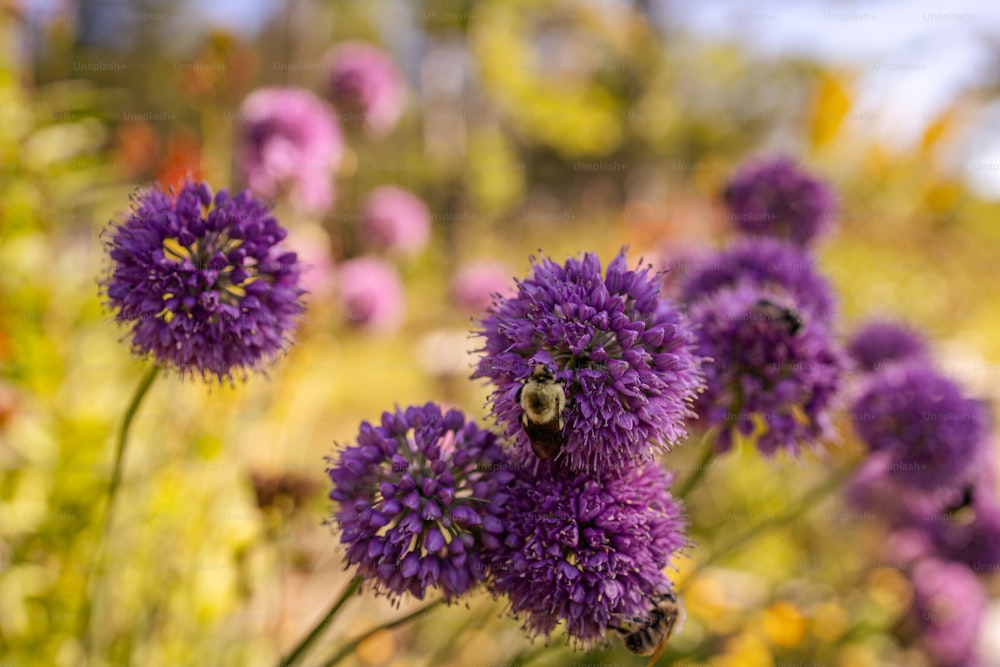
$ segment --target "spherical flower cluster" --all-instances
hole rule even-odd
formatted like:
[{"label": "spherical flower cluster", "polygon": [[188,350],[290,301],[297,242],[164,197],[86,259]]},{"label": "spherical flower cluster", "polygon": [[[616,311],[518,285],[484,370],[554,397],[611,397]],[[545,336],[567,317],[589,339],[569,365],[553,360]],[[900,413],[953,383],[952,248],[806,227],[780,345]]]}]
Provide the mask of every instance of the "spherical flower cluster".
[{"label": "spherical flower cluster", "polygon": [[623,470],[600,473],[576,473],[547,462],[536,475],[523,471],[508,489],[506,530],[500,546],[485,557],[490,573],[489,585],[495,594],[508,596],[511,613],[524,622],[527,633],[548,636],[561,620],[572,641],[585,646],[603,639],[609,629],[620,625],[623,617],[646,616],[656,595],[673,587],[662,571],[674,555],[687,545],[680,507],[668,492],[671,476],[653,463]]},{"label": "spherical flower cluster", "polygon": [[129,326],[134,352],[152,356],[156,363],[186,374],[232,379],[234,374],[259,369],[287,348],[302,308],[299,282],[300,266],[295,253],[284,251],[281,242],[287,234],[263,204],[245,192],[233,197],[224,189],[213,195],[207,184],[188,182],[175,196],[152,188],[135,196],[133,210],[123,222],[111,226],[108,246],[113,266],[102,286],[118,321]]},{"label": "spherical flower cluster", "polygon": [[690,305],[703,298],[709,297],[725,287],[732,287],[740,283],[747,283],[785,295],[796,303],[801,316],[828,324],[832,322],[836,314],[836,305],[833,291],[828,281],[817,271],[814,260],[807,252],[788,243],[776,239],[761,238],[757,239],[740,239],[721,251],[693,260],[680,289],[680,299]]},{"label": "spherical flower cluster", "polygon": [[459,267],[450,281],[450,291],[453,301],[463,309],[477,313],[484,313],[498,295],[503,298],[513,296],[515,286],[511,270],[506,265],[492,262],[479,262]]},{"label": "spherical flower cluster", "polygon": [[402,281],[395,267],[382,259],[371,257],[361,257],[345,261],[339,268],[337,279],[341,305],[348,323],[362,330],[375,333],[391,333],[397,330],[402,323],[405,313],[405,296]]},{"label": "spherical flower cluster", "polygon": [[800,246],[807,246],[830,228],[836,203],[835,197],[829,186],[800,169],[790,158],[778,158],[749,164],[741,169],[726,187],[724,198],[731,220],[740,231],[746,234],[770,236],[787,239]]},{"label": "spherical flower cluster", "polygon": [[376,188],[366,199],[360,221],[360,230],[362,238],[370,245],[376,249],[404,256],[412,256],[422,251],[429,241],[431,229],[431,219],[429,211],[423,201],[411,192],[401,187],[388,185]]},{"label": "spherical flower cluster", "polygon": [[495,387],[490,399],[493,415],[524,456],[532,457],[518,396],[536,364],[546,364],[563,384],[567,400],[559,461],[573,468],[611,468],[650,458],[658,447],[669,445],[685,434],[685,420],[693,415],[690,405],[703,383],[693,351],[694,336],[680,312],[659,294],[659,281],[646,269],[628,270],[623,251],[608,266],[602,277],[600,261],[592,252],[561,265],[549,259],[533,260],[532,276],[517,285],[517,295],[499,300],[482,322],[480,334],[486,340],[474,377],[488,378]]},{"label": "spherical flower cluster", "polygon": [[899,361],[928,361],[928,352],[926,343],[920,334],[899,323],[877,320],[868,323],[856,331],[847,345],[847,352],[858,367],[867,372],[879,370],[882,366]]},{"label": "spherical flower cluster", "polygon": [[724,450],[729,447],[736,431],[746,436],[757,433],[756,446],[768,456],[780,448],[795,453],[801,444],[811,444],[832,434],[829,414],[839,391],[845,365],[842,355],[823,326],[799,319],[797,305],[781,296],[746,283],[735,287],[722,289],[710,298],[699,301],[690,309],[691,322],[697,327],[699,343],[698,354],[711,359],[703,364],[707,379],[707,388],[695,405],[700,416],[720,429],[716,447]]},{"label": "spherical flower cluster", "polygon": [[925,532],[938,557],[967,564],[973,571],[992,574],[1000,570],[1000,502],[990,489],[969,487],[971,497],[967,506],[960,500],[939,508],[936,512],[918,515],[913,523]]},{"label": "spherical flower cluster", "polygon": [[977,401],[964,397],[959,386],[922,362],[893,365],[869,378],[855,400],[851,413],[865,418],[855,418],[855,428],[859,436],[872,452],[887,452],[898,483],[920,492],[929,492],[969,482],[987,431],[987,420],[984,407]]},{"label": "spherical flower cluster", "polygon": [[962,564],[928,560],[920,563],[913,571],[914,602],[913,613],[919,636],[935,664],[944,667],[971,667],[977,664],[976,651],[979,632],[988,601],[986,594],[973,572]]},{"label": "spherical flower cluster", "polygon": [[346,563],[377,590],[395,599],[406,593],[422,599],[427,588],[440,588],[446,601],[462,595],[485,578],[486,568],[480,556],[484,549],[500,548],[499,534],[503,532],[503,507],[508,495],[504,490],[514,477],[504,462],[502,448],[494,435],[467,421],[457,409],[444,413],[432,403],[383,414],[380,426],[362,422],[356,445],[342,449],[327,471],[334,487],[329,496],[338,505],[333,517],[341,532],[341,542],[347,546]]},{"label": "spherical flower cluster", "polygon": [[327,56],[328,63],[327,84],[331,98],[350,113],[359,113],[363,115],[366,129],[373,135],[384,135],[394,127],[404,109],[405,95],[402,77],[395,63],[380,49],[361,41],[350,41],[336,45]]},{"label": "spherical flower cluster", "polygon": [[333,172],[340,162],[343,148],[340,130],[335,118],[324,103],[307,90],[296,88],[264,88],[256,91],[246,98],[240,109],[240,134],[236,162],[248,186],[261,196],[272,199],[287,190],[294,205],[307,212],[322,214],[333,204]]}]

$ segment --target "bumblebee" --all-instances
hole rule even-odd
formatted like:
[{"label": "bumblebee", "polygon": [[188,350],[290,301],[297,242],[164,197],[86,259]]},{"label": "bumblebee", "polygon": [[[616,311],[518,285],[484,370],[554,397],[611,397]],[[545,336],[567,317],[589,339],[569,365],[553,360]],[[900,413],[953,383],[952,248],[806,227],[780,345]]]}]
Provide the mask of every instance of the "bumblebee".
[{"label": "bumblebee", "polygon": [[789,332],[794,336],[803,328],[804,322],[799,314],[792,309],[778,304],[767,299],[760,299],[755,303],[755,307],[758,311],[763,312],[768,320],[779,321],[785,324]]},{"label": "bumblebee", "polygon": [[634,654],[642,656],[649,655],[648,667],[652,667],[661,656],[670,638],[682,629],[686,615],[682,604],[673,592],[664,592],[652,599],[652,608],[646,616],[626,619],[637,625],[630,629],[618,627],[613,628],[621,635],[626,649]]},{"label": "bumblebee", "polygon": [[548,460],[555,458],[561,450],[563,441],[564,413],[566,406],[566,395],[562,382],[547,365],[539,363],[534,365],[529,377],[519,390],[517,399],[523,411],[521,421],[533,451],[539,459]]}]

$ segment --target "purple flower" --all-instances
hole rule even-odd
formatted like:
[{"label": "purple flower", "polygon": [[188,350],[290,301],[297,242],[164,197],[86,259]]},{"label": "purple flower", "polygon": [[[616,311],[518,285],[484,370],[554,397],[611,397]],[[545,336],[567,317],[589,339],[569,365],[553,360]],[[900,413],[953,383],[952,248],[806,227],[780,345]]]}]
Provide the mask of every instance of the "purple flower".
[{"label": "purple flower", "polygon": [[327,56],[328,64],[327,82],[331,98],[339,105],[353,113],[363,114],[366,129],[373,135],[384,135],[394,127],[403,111],[405,96],[402,77],[395,63],[381,50],[368,43],[357,41],[349,41],[336,45]]},{"label": "purple flower", "polygon": [[964,397],[960,388],[953,382],[925,364],[915,362],[893,365],[870,377],[862,387],[852,406],[855,429],[863,442],[875,453],[887,452],[889,466],[899,484],[918,493],[927,493],[969,482],[975,469],[987,430],[987,420],[984,407],[977,401]]},{"label": "purple flower", "polygon": [[701,299],[708,298],[721,289],[734,286],[738,283],[747,283],[783,294],[795,302],[803,317],[827,323],[833,322],[836,309],[834,294],[828,282],[816,269],[814,261],[807,252],[788,243],[775,239],[761,238],[757,239],[741,239],[722,250],[694,262],[681,286],[680,299],[688,304],[693,304]]},{"label": "purple flower", "polygon": [[476,426],[455,409],[443,414],[439,406],[432,403],[384,414],[378,427],[363,421],[355,445],[341,450],[326,472],[334,485],[329,497],[338,504],[333,519],[342,532],[340,541],[347,546],[346,563],[379,591],[395,599],[406,593],[422,599],[427,588],[439,588],[447,601],[461,595],[484,579],[486,568],[480,558],[484,548],[497,549],[502,528],[502,507],[508,496],[503,490],[515,476],[504,463],[501,445],[494,435]]},{"label": "purple flower", "polygon": [[309,91],[298,88],[264,88],[256,91],[246,98],[240,109],[241,126],[236,161],[249,187],[261,196],[271,199],[286,191],[290,194],[292,202],[302,210],[322,215],[333,203],[333,172],[340,162],[343,148],[340,130],[335,118],[326,105]]},{"label": "purple flower", "polygon": [[152,355],[155,362],[185,374],[233,379],[233,374],[259,369],[288,348],[302,307],[299,283],[300,266],[295,253],[285,251],[280,243],[287,234],[262,203],[245,192],[233,197],[224,189],[213,195],[207,184],[188,182],[176,196],[153,189],[142,191],[133,198],[133,210],[123,222],[111,226],[108,246],[113,264],[111,274],[101,283],[119,322],[131,326],[132,348],[139,355]]},{"label": "purple flower", "polygon": [[912,580],[914,591],[914,616],[919,635],[926,649],[934,660],[934,664],[944,667],[973,667],[977,666],[976,649],[981,624],[988,602],[987,596],[977,578],[964,564],[928,560],[920,563],[913,571]]},{"label": "purple flower", "polygon": [[339,267],[338,278],[341,306],[349,323],[363,330],[380,333],[391,333],[397,330],[402,323],[405,313],[405,297],[403,284],[395,267],[381,259],[373,257],[360,257],[345,262]]},{"label": "purple flower", "polygon": [[360,221],[362,238],[374,248],[403,256],[414,256],[425,248],[430,238],[431,224],[430,213],[422,200],[408,190],[396,186],[388,185],[376,188],[368,197],[363,206],[363,213]]},{"label": "purple flower", "polygon": [[742,167],[726,188],[724,198],[731,219],[737,228],[745,234],[770,236],[787,239],[800,246],[806,246],[830,229],[836,200],[831,189],[823,182],[802,171],[791,158],[782,158],[755,162]]},{"label": "purple flower", "polygon": [[484,313],[493,302],[496,295],[505,298],[515,294],[515,285],[510,268],[503,264],[491,262],[479,262],[461,266],[451,278],[450,291],[453,301],[463,309],[477,313]]},{"label": "purple flower", "polygon": [[658,447],[665,447],[685,435],[685,420],[693,414],[690,405],[703,383],[692,351],[694,338],[679,310],[659,295],[659,279],[646,269],[628,270],[623,250],[608,266],[604,277],[598,257],[590,252],[561,266],[550,259],[534,260],[531,278],[517,283],[517,296],[500,299],[482,321],[485,344],[474,377],[489,378],[495,388],[490,398],[493,414],[523,456],[532,457],[518,396],[523,384],[537,364],[547,365],[561,382],[567,399],[559,460],[573,468],[621,467],[631,461],[649,459]]},{"label": "purple flower", "polygon": [[671,581],[661,572],[675,554],[688,545],[680,505],[668,492],[672,477],[652,462],[639,467],[598,473],[569,471],[550,463],[541,464],[537,476],[524,470],[508,488],[506,531],[499,547],[484,556],[490,572],[489,585],[494,594],[508,596],[511,613],[522,621],[528,634],[549,636],[560,621],[575,644],[586,646],[602,640],[611,627],[622,625],[622,617],[646,616],[657,593],[671,590]]},{"label": "purple flower", "polygon": [[928,353],[925,341],[920,334],[899,323],[888,321],[878,320],[870,322],[856,331],[848,343],[847,351],[858,367],[867,372],[878,370],[884,365],[894,362],[906,360],[918,360],[927,361]]},{"label": "purple flower", "polygon": [[707,379],[707,390],[697,399],[696,408],[700,417],[721,428],[717,443],[720,449],[728,449],[736,431],[746,436],[757,433],[756,445],[764,453],[770,455],[780,448],[796,453],[800,445],[814,443],[831,435],[830,412],[840,387],[845,364],[842,355],[824,326],[800,318],[798,305],[783,295],[742,283],[736,287],[723,289],[692,306],[689,315],[698,332],[698,354],[711,359],[703,364]]},{"label": "purple flower", "polygon": [[942,558],[964,563],[977,572],[992,574],[1000,570],[1000,501],[990,487],[968,487],[969,498],[961,497],[944,506],[935,513],[923,515],[919,524],[927,533],[936,552]]}]

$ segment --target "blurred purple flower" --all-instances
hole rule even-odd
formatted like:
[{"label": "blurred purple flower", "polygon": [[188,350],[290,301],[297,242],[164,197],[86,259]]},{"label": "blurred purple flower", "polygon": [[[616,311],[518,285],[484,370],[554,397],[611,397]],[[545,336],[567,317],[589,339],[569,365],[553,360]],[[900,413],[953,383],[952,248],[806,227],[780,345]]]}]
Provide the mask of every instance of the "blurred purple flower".
[{"label": "blurred purple flower", "polygon": [[902,324],[885,320],[877,320],[868,323],[856,331],[849,341],[847,348],[848,353],[859,368],[868,372],[880,370],[882,366],[893,362],[906,360],[927,361],[928,353],[926,342],[920,334]]},{"label": "blurred purple flower", "polygon": [[292,231],[287,240],[289,247],[295,251],[300,261],[301,271],[301,284],[308,292],[307,298],[314,302],[327,298],[332,286],[334,274],[334,264],[330,248],[330,235],[319,225],[311,226],[300,226]]},{"label": "blurred purple flower", "polygon": [[890,458],[887,463],[897,483],[918,493],[928,493],[970,482],[987,432],[987,418],[983,405],[977,401],[964,397],[958,385],[920,361],[890,366],[868,378],[854,401],[851,412],[855,428],[862,441],[875,453],[886,452]]},{"label": "blurred purple flower", "polygon": [[373,257],[361,257],[346,261],[340,266],[337,276],[341,305],[348,323],[367,331],[382,333],[391,333],[397,330],[402,323],[405,313],[405,295],[403,283],[395,267],[391,264],[381,259]]},{"label": "blurred purple flower", "polygon": [[830,412],[839,391],[845,366],[843,355],[823,326],[798,319],[798,305],[782,296],[749,284],[719,290],[710,298],[699,301],[690,309],[691,320],[698,333],[698,354],[709,360],[702,365],[707,377],[707,388],[695,404],[698,413],[708,424],[721,427],[716,446],[728,450],[735,432],[748,436],[766,425],[766,430],[758,435],[755,446],[768,456],[780,448],[795,454],[802,444],[813,444],[832,435]]},{"label": "blurred purple flower", "polygon": [[988,602],[987,594],[974,574],[964,564],[927,560],[917,565],[913,572],[912,579],[914,590],[914,614],[919,636],[935,664],[941,667],[974,667],[978,665],[976,650],[980,628]]},{"label": "blurred purple flower", "polygon": [[327,83],[330,96],[339,106],[351,112],[363,114],[366,129],[373,135],[380,136],[392,130],[402,113],[405,101],[405,93],[402,76],[397,66],[387,54],[373,45],[359,41],[349,41],[335,45],[328,55]]},{"label": "blurred purple flower", "polygon": [[725,189],[724,199],[729,211],[730,218],[736,227],[745,234],[771,236],[789,240],[800,246],[807,246],[830,228],[837,199],[828,185],[803,171],[790,158],[780,157],[751,163],[742,167]]},{"label": "blurred purple flower", "polygon": [[378,187],[369,194],[363,206],[363,211],[360,221],[360,230],[362,238],[374,248],[403,256],[413,256],[422,251],[429,241],[431,229],[431,216],[424,202],[413,193],[401,187],[387,185]]},{"label": "blurred purple flower", "polygon": [[833,322],[836,315],[835,297],[829,282],[817,271],[814,260],[809,253],[786,242],[767,238],[738,240],[723,250],[692,260],[680,289],[680,299],[690,305],[701,299],[708,298],[721,289],[734,286],[738,283],[749,283],[761,288],[783,294],[796,303],[803,318],[818,320],[828,325]]},{"label": "blurred purple flower", "polygon": [[133,209],[125,220],[110,227],[109,253],[114,266],[102,285],[118,321],[129,326],[134,353],[152,356],[157,363],[186,375],[214,376],[233,380],[233,373],[260,369],[288,348],[302,307],[299,283],[300,265],[294,252],[286,252],[280,244],[287,234],[262,203],[245,192],[233,197],[224,189],[213,196],[207,184],[188,182],[176,196],[154,189],[144,190],[133,197]]},{"label": "blurred purple flower", "polygon": [[694,336],[679,310],[659,295],[659,276],[650,275],[648,268],[628,270],[624,250],[609,264],[604,277],[596,254],[589,253],[560,265],[549,259],[533,260],[532,276],[517,285],[517,296],[501,299],[482,320],[483,353],[473,377],[488,378],[495,388],[490,397],[493,415],[525,457],[533,457],[521,419],[523,412],[517,395],[536,363],[547,364],[564,384],[567,400],[562,448],[558,460],[572,468],[619,468],[633,461],[649,459],[658,448],[666,447],[685,435],[685,420],[693,415],[690,405],[703,383],[693,351]]},{"label": "blurred purple flower", "polygon": [[657,593],[671,590],[673,584],[662,572],[673,556],[688,545],[680,504],[668,492],[672,477],[653,462],[616,472],[574,473],[547,462],[535,475],[523,469],[508,489],[505,530],[500,547],[486,552],[490,588],[495,594],[507,596],[512,614],[523,621],[528,634],[549,636],[561,620],[573,643],[585,646],[601,641],[611,626],[620,625],[622,616],[646,616]]},{"label": "blurred purple flower", "polygon": [[289,193],[292,203],[302,210],[317,214],[323,214],[333,203],[333,172],[340,163],[343,147],[339,125],[328,107],[308,90],[297,88],[264,88],[254,92],[244,100],[240,110],[241,126],[236,158],[237,165],[250,188],[261,196],[272,199],[285,190]]},{"label": "blurred purple flower", "polygon": [[503,264],[492,262],[477,262],[459,267],[452,277],[450,287],[450,292],[453,300],[460,308],[477,313],[484,313],[492,304],[496,295],[507,298],[515,294],[515,286],[512,269]]},{"label": "blurred purple flower", "polygon": [[961,498],[940,509],[936,513],[922,515],[919,524],[928,534],[936,552],[942,558],[964,563],[977,572],[992,574],[1000,571],[1000,500],[990,487],[969,487],[970,497],[966,506]]},{"label": "blurred purple flower", "polygon": [[384,413],[379,426],[362,422],[356,445],[342,449],[327,471],[334,487],[328,496],[338,504],[332,519],[342,531],[340,541],[347,546],[346,563],[379,591],[395,599],[407,592],[421,600],[428,588],[440,588],[446,601],[462,595],[485,578],[486,567],[480,558],[484,548],[495,549],[500,545],[498,535],[503,534],[502,509],[508,495],[503,490],[515,476],[504,462],[502,448],[495,435],[476,426],[455,409],[443,414],[439,405],[432,404]]}]

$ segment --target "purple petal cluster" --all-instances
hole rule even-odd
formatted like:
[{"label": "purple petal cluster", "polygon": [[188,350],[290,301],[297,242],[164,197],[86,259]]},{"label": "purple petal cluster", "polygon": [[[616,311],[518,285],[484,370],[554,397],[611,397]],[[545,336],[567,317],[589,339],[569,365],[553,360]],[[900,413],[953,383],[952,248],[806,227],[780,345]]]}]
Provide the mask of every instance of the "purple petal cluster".
[{"label": "purple petal cluster", "polygon": [[431,217],[427,207],[421,199],[411,192],[398,186],[387,185],[376,188],[366,199],[360,221],[361,236],[368,244],[376,249],[404,256],[415,256],[426,247],[430,237],[431,227]]},{"label": "purple petal cluster", "polygon": [[399,329],[405,315],[405,297],[403,283],[395,266],[379,258],[365,256],[349,260],[340,265],[337,275],[341,305],[348,323],[364,331],[376,333],[391,333]]},{"label": "purple petal cluster", "polygon": [[628,270],[623,250],[608,266],[603,276],[599,259],[592,252],[561,265],[547,258],[533,261],[532,276],[517,285],[517,295],[499,300],[483,320],[480,335],[486,340],[474,377],[488,378],[495,387],[490,399],[493,415],[523,456],[533,457],[521,420],[523,412],[517,396],[535,363],[547,363],[563,383],[567,399],[562,449],[558,460],[572,468],[616,468],[650,458],[658,447],[665,447],[685,435],[685,420],[693,415],[690,405],[703,383],[693,350],[694,336],[679,310],[660,295],[658,278],[647,269]]},{"label": "purple petal cluster", "polygon": [[928,560],[920,563],[913,571],[912,580],[914,591],[914,615],[919,637],[936,665],[943,667],[974,667],[978,665],[976,651],[980,629],[988,601],[987,595],[974,573],[963,564],[933,560]]},{"label": "purple petal cluster", "polygon": [[340,163],[343,147],[339,125],[329,108],[311,92],[298,88],[264,88],[255,91],[244,101],[240,109],[241,124],[236,162],[248,186],[258,195],[271,199],[287,191],[292,202],[302,210],[319,214],[323,213],[333,204],[333,172]]},{"label": "purple petal cluster", "polygon": [[506,487],[515,476],[504,462],[501,445],[493,434],[476,426],[455,409],[443,414],[439,406],[432,403],[383,414],[380,426],[362,422],[356,444],[341,450],[327,471],[334,487],[329,496],[337,504],[333,519],[341,531],[341,542],[347,546],[346,563],[378,591],[396,599],[406,593],[422,599],[427,588],[439,588],[447,601],[462,595],[485,578],[486,568],[480,556],[484,549],[499,549],[503,526],[503,507],[507,497]]},{"label": "purple petal cluster", "polygon": [[789,243],[770,238],[740,239],[721,251],[690,261],[687,274],[680,287],[680,299],[690,305],[703,298],[707,298],[724,288],[746,283],[784,295],[795,303],[802,316],[828,324],[834,321],[836,313],[835,297],[829,282],[817,271],[814,260],[808,252]]},{"label": "purple petal cluster", "polygon": [[832,222],[836,201],[833,191],[824,183],[799,168],[793,160],[782,157],[752,163],[741,168],[725,189],[724,198],[732,222],[743,234],[768,236],[786,239],[800,246],[806,246],[828,231]]},{"label": "purple petal cluster", "polygon": [[233,375],[261,368],[288,347],[302,307],[299,283],[300,265],[295,253],[284,251],[281,242],[287,235],[265,205],[245,192],[233,197],[224,189],[213,195],[207,184],[188,182],[176,195],[149,188],[133,197],[133,209],[124,221],[111,226],[108,246],[112,263],[111,273],[102,282],[110,306],[116,310],[116,320],[129,326],[133,350],[183,374],[233,380]]},{"label": "purple petal cluster", "polygon": [[783,312],[798,313],[797,305],[784,297],[749,284],[742,284],[726,288],[692,305],[689,315],[698,332],[698,354],[711,360],[703,363],[708,387],[695,404],[699,416],[720,429],[717,445],[721,450],[729,447],[736,432],[749,436],[756,433],[756,445],[764,453],[770,455],[780,448],[796,454],[800,445],[814,443],[831,435],[830,412],[838,395],[845,366],[843,356],[824,327],[816,323],[797,322],[796,315],[783,316]]},{"label": "purple petal cluster", "polygon": [[928,361],[928,349],[925,341],[919,333],[899,323],[883,320],[876,320],[868,323],[856,331],[848,343],[847,352],[858,367],[864,371],[869,372],[880,370],[883,366],[900,361]]},{"label": "purple petal cluster", "polygon": [[505,529],[500,546],[486,555],[492,591],[509,599],[511,613],[522,621],[528,634],[549,636],[560,621],[574,642],[586,646],[602,640],[610,628],[621,624],[621,617],[645,616],[656,593],[671,590],[672,584],[662,571],[687,542],[680,505],[668,492],[671,476],[653,463],[618,471],[580,474],[547,462],[536,474],[523,470],[508,488]]},{"label": "purple petal cluster", "polygon": [[383,51],[372,45],[361,41],[348,41],[335,46],[327,57],[328,62],[327,83],[330,96],[339,105],[350,112],[363,114],[366,129],[373,135],[384,135],[394,127],[404,109],[405,95],[402,76],[395,63]]},{"label": "purple petal cluster", "polygon": [[987,417],[983,404],[966,397],[955,383],[926,364],[915,362],[890,366],[868,378],[854,402],[851,410],[859,437],[873,453],[885,452],[889,457],[889,464],[898,483],[919,492],[931,492],[969,482],[987,433]]}]

